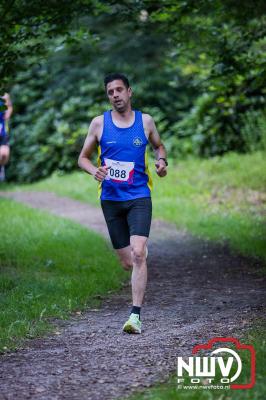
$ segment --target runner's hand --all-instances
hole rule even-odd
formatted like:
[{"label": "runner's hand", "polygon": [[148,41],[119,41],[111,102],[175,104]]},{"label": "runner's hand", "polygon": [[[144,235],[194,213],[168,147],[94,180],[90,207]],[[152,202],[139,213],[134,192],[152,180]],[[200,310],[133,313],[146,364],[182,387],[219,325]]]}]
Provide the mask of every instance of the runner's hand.
[{"label": "runner's hand", "polygon": [[108,169],[111,168],[106,166],[102,166],[100,167],[96,170],[96,171],[94,175],[95,180],[100,181],[98,182],[102,182],[106,177],[108,173]]},{"label": "runner's hand", "polygon": [[155,163],[156,171],[156,172],[159,177],[163,177],[167,175],[167,168],[165,163],[164,160],[161,159]]},{"label": "runner's hand", "polygon": [[10,95],[7,93],[5,93],[2,97],[6,102],[10,102],[11,100]]}]

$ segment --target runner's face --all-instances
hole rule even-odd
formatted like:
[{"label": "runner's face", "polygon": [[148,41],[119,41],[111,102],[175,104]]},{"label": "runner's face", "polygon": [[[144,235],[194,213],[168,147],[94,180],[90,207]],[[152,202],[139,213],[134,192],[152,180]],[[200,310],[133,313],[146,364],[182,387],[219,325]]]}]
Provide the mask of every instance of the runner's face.
[{"label": "runner's face", "polygon": [[130,103],[130,99],[132,94],[131,88],[127,88],[123,82],[122,80],[115,80],[113,81],[108,83],[106,89],[107,95],[109,99],[110,102],[116,111],[121,113],[127,110]]}]

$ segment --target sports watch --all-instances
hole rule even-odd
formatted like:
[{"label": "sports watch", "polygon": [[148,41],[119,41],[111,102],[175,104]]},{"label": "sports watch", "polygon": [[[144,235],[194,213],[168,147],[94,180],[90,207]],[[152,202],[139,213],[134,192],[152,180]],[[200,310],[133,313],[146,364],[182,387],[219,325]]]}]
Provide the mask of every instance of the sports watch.
[{"label": "sports watch", "polygon": [[161,157],[157,160],[159,161],[161,159],[164,161],[166,166],[168,166],[168,162],[167,162],[166,158],[163,158]]}]

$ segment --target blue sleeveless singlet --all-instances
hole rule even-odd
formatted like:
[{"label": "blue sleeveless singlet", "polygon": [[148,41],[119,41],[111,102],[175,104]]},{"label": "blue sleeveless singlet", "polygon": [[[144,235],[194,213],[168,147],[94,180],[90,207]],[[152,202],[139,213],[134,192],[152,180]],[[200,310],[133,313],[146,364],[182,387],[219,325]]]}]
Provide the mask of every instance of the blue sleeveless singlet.
[{"label": "blue sleeveless singlet", "polygon": [[102,200],[125,201],[145,197],[151,197],[152,182],[148,167],[146,147],[148,143],[143,126],[141,111],[135,111],[135,121],[129,128],[122,128],[118,127],[114,124],[112,119],[111,110],[104,113],[104,121],[103,132],[98,147],[98,166],[102,166],[106,165],[109,167],[107,176],[105,180],[99,184],[99,196]]},{"label": "blue sleeveless singlet", "polygon": [[[5,112],[1,110],[0,111],[0,136],[4,137],[5,135],[6,137],[6,122],[4,118]],[[1,99],[0,102],[0,108],[4,107],[4,103]]]}]

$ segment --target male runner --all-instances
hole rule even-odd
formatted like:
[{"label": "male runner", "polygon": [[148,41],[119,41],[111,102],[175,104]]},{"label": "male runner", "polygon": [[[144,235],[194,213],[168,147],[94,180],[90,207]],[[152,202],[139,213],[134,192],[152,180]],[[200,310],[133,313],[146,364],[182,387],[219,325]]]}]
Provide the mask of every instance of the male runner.
[{"label": "male runner", "polygon": [[[152,212],[151,193],[152,182],[147,163],[146,148],[149,141],[155,150],[157,160],[155,165],[158,176],[163,177],[167,174],[166,152],[151,116],[132,109],[131,104],[132,90],[127,79],[124,75],[115,73],[105,77],[104,81],[106,93],[112,106],[112,110],[107,111],[102,115],[93,119],[89,127],[88,134],[78,160],[79,167],[91,175],[99,182],[99,195],[103,212],[113,246],[117,253],[123,266],[127,270],[132,269],[132,277],[131,275],[133,305],[129,319],[123,326],[124,331],[130,333],[141,333],[140,311],[144,296],[147,280],[147,266],[146,261],[147,249],[146,245],[150,229]],[[96,146],[98,147],[98,167],[93,165],[91,158]]]},{"label": "male runner", "polygon": [[0,97],[0,182],[5,180],[5,166],[9,159],[10,154],[9,143],[8,130],[9,132],[8,125],[8,121],[13,111],[13,109],[10,97],[8,93],[6,93]]}]

